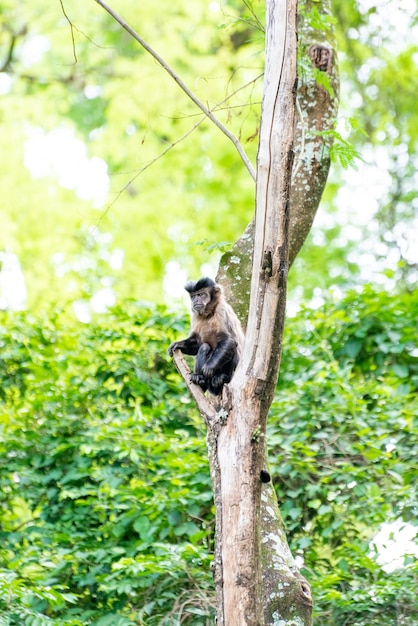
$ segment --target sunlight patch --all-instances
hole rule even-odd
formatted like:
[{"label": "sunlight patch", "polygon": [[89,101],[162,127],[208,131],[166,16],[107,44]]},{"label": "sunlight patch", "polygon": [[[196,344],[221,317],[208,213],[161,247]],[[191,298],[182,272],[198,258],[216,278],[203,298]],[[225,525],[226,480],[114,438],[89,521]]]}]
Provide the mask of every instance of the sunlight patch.
[{"label": "sunlight patch", "polygon": [[101,208],[106,201],[109,189],[109,179],[107,165],[104,160],[97,157],[88,157],[87,145],[75,137],[73,130],[69,128],[59,127],[47,133],[42,128],[31,128],[24,146],[24,164],[34,178],[40,178],[51,177],[56,179],[61,187],[73,190],[80,199],[90,201],[95,208]]}]

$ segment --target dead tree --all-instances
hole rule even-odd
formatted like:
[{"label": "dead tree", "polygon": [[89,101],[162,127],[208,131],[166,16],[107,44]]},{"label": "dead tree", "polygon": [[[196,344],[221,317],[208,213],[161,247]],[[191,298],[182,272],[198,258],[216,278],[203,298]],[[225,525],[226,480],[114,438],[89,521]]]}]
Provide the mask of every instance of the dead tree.
[{"label": "dead tree", "polygon": [[[174,352],[174,359],[207,425],[207,441],[216,510],[216,526],[214,572],[217,601],[217,626],[312,626],[312,601],[309,584],[299,573],[288,546],[273,487],[267,470],[266,423],[278,376],[285,314],[287,276],[289,268],[309,232],[327,178],[332,135],[325,132],[333,127],[336,115],[338,78],[335,50],[331,29],[324,19],[322,30],[310,28],[309,13],[313,9],[326,17],[330,1],[300,0],[301,57],[306,61],[299,85],[297,102],[297,0],[266,0],[266,55],[262,112],[256,174],[238,141],[195,96],[157,53],[102,0],[95,0],[117,20],[170,74],[201,110],[232,140],[249,172],[256,180],[256,217],[230,253],[222,259],[218,278],[226,289],[228,297],[247,327],[243,355],[231,383],[224,388],[222,397],[215,399],[205,396],[199,387],[189,382],[190,370],[181,352]],[[317,81],[319,71],[324,75]]]},{"label": "dead tree", "polygon": [[261,479],[267,476],[266,421],[277,381],[285,310],[288,263],[289,201],[290,184],[294,157],[293,150],[296,88],[297,82],[297,43],[296,0],[267,0],[266,55],[262,117],[257,164],[256,206],[250,304],[244,352],[233,379],[224,390],[221,401],[213,402],[188,381],[188,373],[182,356],[176,353],[175,359],[189,387],[208,426],[208,447],[216,510],[215,582],[217,597],[217,624],[226,626],[311,624],[312,603],[309,585],[299,573],[289,549],[280,519],[272,484]]}]

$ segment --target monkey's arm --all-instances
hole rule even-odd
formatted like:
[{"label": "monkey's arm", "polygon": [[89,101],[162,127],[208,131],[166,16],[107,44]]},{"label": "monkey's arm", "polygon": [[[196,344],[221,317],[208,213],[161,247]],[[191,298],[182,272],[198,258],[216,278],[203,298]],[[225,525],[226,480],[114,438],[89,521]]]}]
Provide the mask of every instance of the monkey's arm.
[{"label": "monkey's arm", "polygon": [[179,350],[183,353],[189,355],[195,356],[197,353],[201,343],[197,334],[192,334],[184,340],[174,342],[169,346],[168,351],[169,355],[172,356],[175,350]]}]

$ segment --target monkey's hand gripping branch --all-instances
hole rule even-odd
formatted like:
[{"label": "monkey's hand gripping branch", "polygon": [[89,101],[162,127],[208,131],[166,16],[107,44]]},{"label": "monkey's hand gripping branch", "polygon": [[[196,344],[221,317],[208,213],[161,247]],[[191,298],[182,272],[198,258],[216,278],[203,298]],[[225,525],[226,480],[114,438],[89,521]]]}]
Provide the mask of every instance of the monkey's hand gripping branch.
[{"label": "monkey's hand gripping branch", "polygon": [[200,386],[193,383],[190,380],[191,371],[181,351],[176,349],[173,354],[173,359],[176,367],[179,373],[183,378],[189,391],[194,399],[204,419],[208,425],[213,423],[217,415],[217,407],[211,399],[204,394]]}]

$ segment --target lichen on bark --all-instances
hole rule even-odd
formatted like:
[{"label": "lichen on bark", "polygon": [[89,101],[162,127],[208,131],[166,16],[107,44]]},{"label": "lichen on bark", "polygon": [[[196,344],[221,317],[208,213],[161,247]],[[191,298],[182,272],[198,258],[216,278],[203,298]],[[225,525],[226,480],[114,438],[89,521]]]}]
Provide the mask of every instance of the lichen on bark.
[{"label": "lichen on bark", "polygon": [[[264,616],[265,624],[271,626],[282,623],[290,626],[297,623],[303,626],[310,626],[312,622],[312,598],[309,584],[301,575],[288,545],[283,522],[281,518],[273,485],[269,483],[263,486],[261,498],[261,548]],[[304,621],[299,621],[302,615]],[[279,578],[280,583],[276,584]]]},{"label": "lichen on bark", "polygon": [[[336,43],[331,18],[331,0],[324,0],[320,3],[310,0],[300,0],[298,4],[299,59],[297,100],[298,112],[295,128],[294,149],[295,153],[294,166],[290,194],[289,253],[289,267],[293,263],[309,233],[326,183],[330,165],[330,151],[334,137],[328,132],[334,129],[338,110],[339,80]],[[230,250],[223,254],[220,262],[217,279],[223,286],[228,301],[232,304],[244,326],[246,326],[251,280],[252,257],[255,225],[253,220]]]}]

